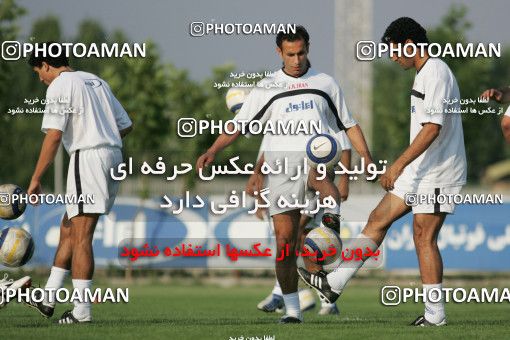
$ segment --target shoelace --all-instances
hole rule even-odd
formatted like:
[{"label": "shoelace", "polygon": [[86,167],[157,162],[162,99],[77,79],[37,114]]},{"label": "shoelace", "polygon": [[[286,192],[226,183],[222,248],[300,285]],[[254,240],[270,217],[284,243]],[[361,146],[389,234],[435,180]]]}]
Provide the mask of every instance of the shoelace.
[{"label": "shoelace", "polygon": [[2,280],[0,280],[0,284],[9,284],[14,282],[14,280],[12,279],[8,279],[8,277],[9,277],[7,273],[4,273],[4,276]]}]

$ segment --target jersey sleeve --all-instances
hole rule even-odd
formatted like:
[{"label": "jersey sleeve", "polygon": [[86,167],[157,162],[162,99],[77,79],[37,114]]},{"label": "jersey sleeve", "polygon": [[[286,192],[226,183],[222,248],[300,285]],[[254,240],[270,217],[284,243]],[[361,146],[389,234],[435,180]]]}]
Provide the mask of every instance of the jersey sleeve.
[{"label": "jersey sleeve", "polygon": [[352,116],[346,105],[345,99],[341,90],[338,86],[335,86],[333,90],[332,97],[334,108],[331,108],[331,113],[328,117],[328,124],[335,134],[341,131],[352,127],[357,124],[356,120]]},{"label": "jersey sleeve", "polygon": [[113,110],[113,111],[118,129],[120,131],[129,127],[132,125],[132,122],[128,115],[126,111],[115,96],[110,92],[112,100]]},{"label": "jersey sleeve", "polygon": [[449,109],[454,108],[449,102],[451,103],[453,94],[453,88],[448,80],[443,79],[440,77],[431,77],[426,80],[424,86],[424,95],[423,112],[417,112],[418,118],[417,116],[419,124],[431,123],[443,125],[445,117]]},{"label": "jersey sleeve", "polygon": [[45,133],[50,129],[56,129],[64,132],[70,114],[67,109],[72,105],[72,84],[66,84],[63,80],[56,78],[49,86],[46,93],[46,100],[45,111],[42,123],[41,131]]},{"label": "jersey sleeve", "polygon": [[260,146],[259,149],[257,157],[257,161],[258,161],[264,152],[268,150],[269,138],[265,136],[264,135]]},{"label": "jersey sleeve", "polygon": [[337,133],[336,133],[334,137],[336,138],[339,143],[342,150],[351,150],[352,148],[351,144],[345,132],[346,131],[341,131]]},{"label": "jersey sleeve", "polygon": [[234,118],[234,121],[240,122],[241,121],[250,122],[248,121],[258,120],[263,124],[268,121],[271,113],[269,109],[271,103],[266,103],[266,94],[264,89],[258,88],[254,88],[249,94],[246,99],[241,108],[237,114]]}]

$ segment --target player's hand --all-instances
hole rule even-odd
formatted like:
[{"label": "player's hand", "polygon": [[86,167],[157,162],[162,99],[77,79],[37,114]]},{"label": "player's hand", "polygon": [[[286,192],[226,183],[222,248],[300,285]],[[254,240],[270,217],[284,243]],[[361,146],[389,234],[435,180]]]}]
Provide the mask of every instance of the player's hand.
[{"label": "player's hand", "polygon": [[503,98],[503,93],[497,89],[487,89],[487,90],[483,92],[480,96],[481,98],[490,100],[491,98],[499,103],[500,103]]},{"label": "player's hand", "polygon": [[395,163],[391,166],[388,169],[380,178],[380,183],[383,188],[387,191],[393,190],[394,188],[394,184],[397,179],[401,174],[403,170],[399,165]]},{"label": "player's hand", "polygon": [[260,220],[264,221],[267,213],[267,208],[260,208],[255,212],[255,216]]},{"label": "player's hand", "polygon": [[253,197],[255,196],[254,192],[256,191],[260,192],[262,190],[264,178],[263,177],[264,175],[260,173],[254,172],[250,177],[246,185],[245,191],[249,196]]},{"label": "player's hand", "polygon": [[[39,180],[33,179],[32,179],[28,189],[27,192],[28,195],[37,195],[42,194],[42,190],[41,185]],[[38,205],[38,201],[32,204],[34,205]],[[28,201],[32,202],[31,200]]]},{"label": "player's hand", "polygon": [[202,169],[204,166],[207,167],[214,161],[215,157],[215,153],[208,151],[207,151],[198,158],[196,164],[196,172],[198,173],[200,169]]}]

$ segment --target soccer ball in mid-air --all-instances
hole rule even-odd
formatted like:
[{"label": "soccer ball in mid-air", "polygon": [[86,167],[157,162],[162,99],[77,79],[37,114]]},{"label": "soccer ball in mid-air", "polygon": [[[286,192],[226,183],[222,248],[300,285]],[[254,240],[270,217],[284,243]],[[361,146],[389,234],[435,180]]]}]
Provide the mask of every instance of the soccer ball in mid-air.
[{"label": "soccer ball in mid-air", "polygon": [[0,186],[0,218],[4,219],[9,220],[15,219],[22,215],[26,207],[26,203],[22,202],[17,199],[13,199],[13,197],[20,197],[24,192],[21,188],[16,185],[12,184],[5,184]]},{"label": "soccer ball in mid-air", "polygon": [[340,257],[342,250],[342,242],[338,234],[333,230],[325,226],[321,226],[311,230],[306,236],[304,244],[304,254],[308,253],[314,256],[308,256],[309,260],[320,265],[327,265],[333,263]]},{"label": "soccer ball in mid-air", "polygon": [[332,136],[328,134],[318,134],[311,138],[308,142],[306,148],[306,153],[308,160],[309,165],[313,168],[317,168],[318,164],[324,164],[326,168],[330,169],[337,165],[340,159],[341,153],[341,149],[336,139]]},{"label": "soccer ball in mid-air", "polygon": [[29,232],[21,228],[13,227],[9,227],[2,230],[0,234],[0,261],[4,266],[11,267],[20,267],[27,263],[32,257],[34,250],[34,243],[32,237]]},{"label": "soccer ball in mid-air", "polygon": [[231,88],[227,91],[226,96],[226,103],[227,107],[233,114],[237,114],[241,108],[246,99],[246,98],[250,92],[250,88]]}]

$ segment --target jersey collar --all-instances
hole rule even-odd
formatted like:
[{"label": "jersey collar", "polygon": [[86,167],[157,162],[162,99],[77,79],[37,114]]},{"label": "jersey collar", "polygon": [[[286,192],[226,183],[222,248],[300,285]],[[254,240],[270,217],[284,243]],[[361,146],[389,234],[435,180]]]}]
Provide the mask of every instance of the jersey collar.
[{"label": "jersey collar", "polygon": [[296,79],[301,78],[307,74],[311,68],[310,65],[307,65],[307,69],[305,71],[302,75],[296,77],[288,74],[288,73],[285,72],[284,67],[281,68],[282,73],[289,77]]},{"label": "jersey collar", "polygon": [[417,74],[423,69],[426,64],[431,58],[430,55],[421,66],[420,69],[417,69],[416,74]]}]

